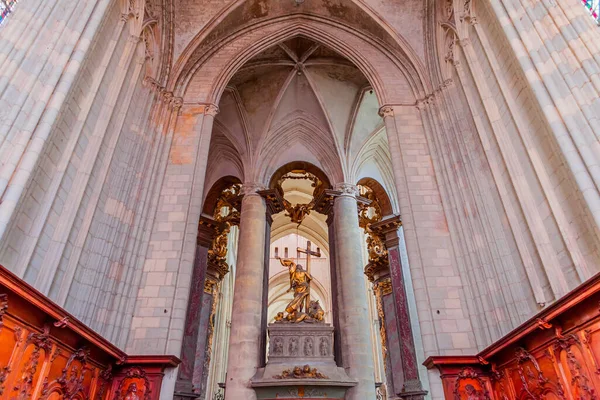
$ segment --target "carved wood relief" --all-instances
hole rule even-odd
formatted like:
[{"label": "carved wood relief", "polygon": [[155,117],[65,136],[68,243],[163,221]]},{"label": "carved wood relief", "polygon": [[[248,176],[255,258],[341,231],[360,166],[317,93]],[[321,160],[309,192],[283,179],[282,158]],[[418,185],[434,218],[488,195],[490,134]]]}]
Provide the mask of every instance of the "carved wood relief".
[{"label": "carved wood relief", "polygon": [[174,356],[129,356],[115,347],[36,291],[0,266],[0,399],[19,400],[32,399],[55,400],[121,400],[158,400],[165,367],[175,367],[180,361]]},{"label": "carved wood relief", "polygon": [[510,333],[477,355],[469,356],[450,356],[430,357],[424,364],[429,368],[436,367],[440,370],[446,399],[455,400],[510,400],[514,399],[555,400],[597,400],[600,387],[600,311],[597,306],[600,295],[600,275],[598,275]]}]

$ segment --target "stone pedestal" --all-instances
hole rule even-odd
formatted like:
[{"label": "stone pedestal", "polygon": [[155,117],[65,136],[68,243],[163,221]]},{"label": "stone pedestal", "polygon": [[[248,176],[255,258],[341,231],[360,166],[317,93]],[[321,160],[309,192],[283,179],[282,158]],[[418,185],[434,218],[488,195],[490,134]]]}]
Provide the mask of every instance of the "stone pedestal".
[{"label": "stone pedestal", "polygon": [[[324,323],[291,323],[282,322],[269,324],[268,328],[269,338],[269,354],[268,361],[265,367],[259,369],[250,382],[260,400],[281,399],[344,399],[346,390],[355,386],[357,382],[348,377],[344,369],[337,366],[334,360],[333,335],[334,331],[333,327]],[[309,367],[310,371],[293,371],[297,367],[304,368]]]}]

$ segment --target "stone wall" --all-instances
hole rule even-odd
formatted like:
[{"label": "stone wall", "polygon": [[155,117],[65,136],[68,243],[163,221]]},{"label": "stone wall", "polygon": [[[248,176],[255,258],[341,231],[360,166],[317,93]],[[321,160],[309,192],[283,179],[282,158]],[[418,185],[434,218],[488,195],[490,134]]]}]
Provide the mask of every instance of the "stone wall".
[{"label": "stone wall", "polygon": [[[47,143],[27,184],[23,199],[18,205],[7,229],[10,233],[2,243],[0,257],[4,263],[58,303],[65,306],[84,322],[123,347],[126,337],[131,311],[140,279],[138,272],[141,237],[133,228],[144,223],[143,211],[148,200],[144,199],[155,138],[147,132],[148,115],[152,99],[151,91],[142,85],[143,50],[138,39],[132,36],[128,24],[121,17],[120,2],[111,2],[103,18],[100,3],[93,16],[101,21],[96,32],[85,31],[91,46],[86,53],[74,53],[71,60],[81,64],[71,87],[65,87],[64,104],[51,125]],[[52,31],[53,27],[49,24],[43,28]]]}]

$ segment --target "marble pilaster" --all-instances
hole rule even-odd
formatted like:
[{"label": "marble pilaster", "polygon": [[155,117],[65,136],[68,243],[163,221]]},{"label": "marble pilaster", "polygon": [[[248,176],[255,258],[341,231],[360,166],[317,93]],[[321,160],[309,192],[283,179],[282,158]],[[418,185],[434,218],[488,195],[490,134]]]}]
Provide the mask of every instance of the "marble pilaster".
[{"label": "marble pilaster", "polygon": [[340,315],[340,331],[344,365],[349,376],[358,382],[357,386],[349,390],[346,396],[347,400],[354,400],[375,399],[374,363],[371,345],[367,296],[364,286],[364,281],[361,251],[362,243],[357,212],[357,200],[358,190],[355,185],[342,183],[336,187],[337,193],[334,202],[334,223],[336,239],[335,244],[336,250],[338,285],[340,291],[338,308]]},{"label": "marble pilaster", "polygon": [[255,374],[260,364],[261,340],[262,333],[261,324],[263,309],[263,286],[265,262],[265,256],[266,202],[256,191],[256,185],[244,185],[242,189],[244,196],[242,200],[235,288],[233,298],[233,306],[226,385],[225,400],[232,400],[245,399],[256,400],[256,393],[250,386],[250,380]]}]

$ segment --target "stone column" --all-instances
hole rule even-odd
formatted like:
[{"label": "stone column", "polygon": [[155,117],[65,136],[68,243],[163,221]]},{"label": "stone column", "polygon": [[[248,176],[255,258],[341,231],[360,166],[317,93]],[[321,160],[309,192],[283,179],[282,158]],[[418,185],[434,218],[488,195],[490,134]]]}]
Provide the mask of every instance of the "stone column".
[{"label": "stone column", "polygon": [[241,212],[237,264],[233,302],[233,306],[225,396],[225,400],[238,400],[242,399],[255,400],[257,395],[250,386],[250,380],[254,375],[260,363],[261,322],[263,310],[263,292],[265,239],[266,217],[266,202],[256,191],[256,185],[245,185],[242,189],[243,196]]},{"label": "stone column", "polygon": [[339,307],[339,296],[337,270],[336,247],[336,239],[333,208],[329,210],[327,221],[328,227],[328,236],[330,253],[330,276],[331,282],[332,312],[334,332],[334,358],[338,367],[343,365],[341,346]]},{"label": "stone column", "polygon": [[357,202],[358,188],[353,184],[341,183],[335,188],[338,192],[334,202],[334,219],[338,285],[340,291],[338,308],[340,315],[340,327],[341,341],[344,365],[350,377],[358,381],[358,385],[349,390],[346,397],[349,400],[366,400],[375,399],[374,363],[372,354],[367,296],[363,271],[361,249],[363,245],[361,238],[357,210]]},{"label": "stone column", "polygon": [[[273,223],[272,214],[272,207],[266,206],[265,222],[266,220],[264,233],[265,237],[264,242],[264,266],[262,288],[263,291],[262,296],[262,306],[261,325],[260,348],[260,353],[259,366],[263,368],[266,364],[267,333],[268,319],[267,321],[268,297],[269,274],[270,256],[270,240],[272,221]],[[267,197],[266,201],[269,201]]]}]

